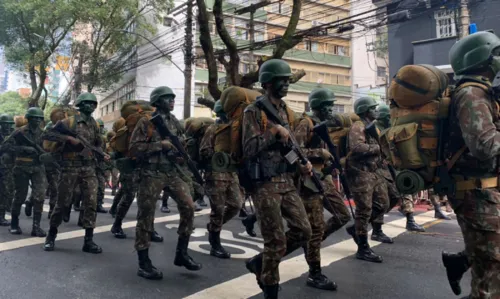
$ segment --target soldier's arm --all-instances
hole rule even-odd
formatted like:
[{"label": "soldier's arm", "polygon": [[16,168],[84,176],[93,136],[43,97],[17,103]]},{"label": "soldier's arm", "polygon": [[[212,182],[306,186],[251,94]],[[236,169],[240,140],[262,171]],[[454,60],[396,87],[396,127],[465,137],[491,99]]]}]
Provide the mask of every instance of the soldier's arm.
[{"label": "soldier's arm", "polygon": [[312,149],[307,147],[308,140],[312,139],[311,138],[313,133],[311,128],[307,119],[302,119],[299,123],[295,129],[294,134],[297,142],[308,159],[322,158],[322,149],[318,148]]},{"label": "soldier's arm", "polygon": [[251,109],[247,108],[244,113],[243,120],[242,136],[243,148],[244,157],[250,158],[254,157],[261,152],[276,142],[276,138],[269,123],[267,130],[265,132],[261,132],[260,125],[256,118],[256,114],[261,112],[255,109]]},{"label": "soldier's arm", "polygon": [[[52,129],[48,130],[46,130],[42,135],[42,139],[45,140],[63,143],[66,143],[68,139],[68,137],[67,135],[63,135],[57,132],[56,132]],[[69,120],[67,119],[61,120],[61,122],[67,127],[69,127]]]},{"label": "soldier's arm", "polygon": [[31,155],[35,153],[36,153],[36,149],[30,146],[23,145],[18,143],[16,140],[15,135],[18,134],[23,134],[22,130],[17,130],[9,136],[7,138],[4,143],[1,150],[19,155]]},{"label": "soldier's arm", "polygon": [[376,144],[372,145],[368,144],[366,140],[364,128],[361,124],[361,122],[356,122],[352,126],[348,136],[349,142],[349,147],[351,156],[360,158],[380,154],[380,147]]},{"label": "soldier's arm", "polygon": [[468,87],[460,90],[456,97],[457,101],[457,116],[465,143],[472,155],[480,160],[487,160],[500,155],[500,133],[494,123],[492,115],[497,112],[492,109],[492,106],[487,94],[482,89],[475,87]]},{"label": "soldier's arm", "polygon": [[161,141],[154,141],[152,142],[148,140],[148,126],[152,125],[146,117],[139,120],[131,136],[129,148],[130,152],[132,156],[140,157],[150,155],[162,151]]},{"label": "soldier's arm", "polygon": [[215,141],[215,136],[216,126],[214,125],[210,125],[205,132],[205,133],[201,141],[199,150],[200,152],[200,156],[203,160],[207,160],[207,161],[211,159],[214,153]]}]

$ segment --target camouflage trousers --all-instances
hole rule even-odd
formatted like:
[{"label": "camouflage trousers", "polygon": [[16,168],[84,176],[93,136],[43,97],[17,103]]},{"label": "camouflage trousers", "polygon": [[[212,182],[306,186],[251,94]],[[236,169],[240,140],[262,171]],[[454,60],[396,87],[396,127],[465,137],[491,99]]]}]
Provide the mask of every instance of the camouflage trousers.
[{"label": "camouflage trousers", "polygon": [[[386,212],[387,213],[393,209],[397,205],[401,202],[401,211],[405,214],[413,213],[414,209],[412,196],[410,195],[401,196],[397,189],[395,183],[386,179],[385,182],[387,186],[388,195],[389,199],[389,204],[388,208]],[[382,214],[372,221],[375,223],[384,224],[384,214]]]},{"label": "camouflage trousers", "polygon": [[118,187],[119,179],[119,174],[120,174],[117,168],[113,168],[105,171],[105,180],[109,182],[110,180],[112,188],[116,188]]},{"label": "camouflage trousers", "polygon": [[192,182],[194,195],[193,193],[193,199],[194,201],[203,200],[205,194],[203,188],[198,182],[194,181],[194,178],[191,179],[193,179]]},{"label": "camouflage trousers", "polygon": [[133,202],[138,190],[139,186],[140,178],[137,172],[127,173],[122,172],[120,175],[121,193],[122,195],[117,207],[116,218],[122,220],[125,218],[128,211]]},{"label": "camouflage trousers", "polygon": [[360,171],[358,172],[348,173],[349,186],[350,186],[353,199],[356,205],[355,218],[355,227],[357,235],[368,235],[368,224],[378,218],[386,212],[389,206],[388,190],[384,180],[385,179],[375,173]]},{"label": "camouflage trousers", "polygon": [[[253,198],[258,220],[264,243],[262,270],[260,277],[261,282],[265,285],[271,285],[278,284],[280,280],[279,271],[279,263],[283,257],[297,249],[307,244],[312,234],[311,227],[304,205],[293,184],[293,178],[288,174],[286,180],[279,182],[270,182],[260,183],[256,186],[255,195]],[[283,218],[286,220],[289,230],[285,233]]]},{"label": "camouflage trousers", "polygon": [[83,214],[81,218],[84,229],[89,228],[95,228],[96,222],[96,211],[97,203],[96,199],[97,189],[97,181],[95,165],[88,165],[90,166],[72,167],[64,167],[63,166],[58,184],[58,196],[55,208],[50,219],[50,227],[58,227],[62,222],[63,216],[65,211],[70,208],[73,200],[73,195],[74,189],[79,186],[82,200],[81,206]]},{"label": "camouflage trousers", "polygon": [[[351,218],[342,198],[340,194],[337,190],[334,184],[331,176],[327,176],[322,182],[325,190],[325,194],[317,194],[304,190],[301,194],[311,227],[312,231],[311,237],[307,245],[306,252],[306,260],[308,263],[321,261],[320,249],[323,238],[329,236],[347,223]],[[328,210],[332,215],[325,224],[323,211],[324,209]]]},{"label": "camouflage trousers", "polygon": [[461,228],[471,269],[471,299],[495,299],[500,298],[500,192],[494,189],[478,190],[466,191],[461,205],[455,211],[458,222]]},{"label": "camouflage trousers", "polygon": [[46,169],[46,175],[48,184],[47,186],[47,190],[49,194],[49,204],[55,206],[56,202],[57,202],[58,190],[58,183],[60,176],[60,170],[56,169],[49,169],[51,170]]},{"label": "camouflage trousers", "polygon": [[230,220],[238,214],[242,205],[242,195],[240,191],[238,179],[236,175],[233,180],[207,180],[206,185],[206,189],[209,196],[211,208],[210,221],[207,226],[208,231],[215,232],[219,232],[224,224]]},{"label": "camouflage trousers", "polygon": [[151,235],[154,230],[154,220],[156,204],[162,190],[167,187],[169,193],[176,203],[180,214],[180,219],[178,231],[178,236],[190,236],[194,228],[194,212],[195,208],[192,194],[194,193],[191,181],[187,182],[183,180],[175,169],[167,173],[163,172],[143,169],[140,173],[140,180],[137,203],[138,207],[135,247],[137,251],[149,248],[150,244]]},{"label": "camouflage trousers", "polygon": [[39,165],[35,166],[24,166],[16,165],[13,170],[14,182],[15,186],[14,199],[11,210],[11,216],[19,216],[20,214],[22,204],[25,202],[28,192],[30,182],[31,184],[31,196],[33,200],[33,214],[41,214],[43,211],[43,206],[47,184],[45,169],[44,167]]},{"label": "camouflage trousers", "polygon": [[14,196],[14,179],[13,175],[12,168],[0,168],[0,210],[9,211],[11,210],[11,208]]},{"label": "camouflage trousers", "polygon": [[105,171],[101,169],[97,169],[96,171],[96,175],[98,183],[97,192],[97,199],[96,199],[98,204],[102,204],[104,200],[106,185],[106,178]]}]

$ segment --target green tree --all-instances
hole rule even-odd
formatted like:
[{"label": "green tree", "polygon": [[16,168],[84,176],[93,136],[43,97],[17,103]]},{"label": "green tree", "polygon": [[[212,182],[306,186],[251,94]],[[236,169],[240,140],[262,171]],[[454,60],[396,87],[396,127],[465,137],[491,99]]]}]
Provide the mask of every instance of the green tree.
[{"label": "green tree", "polygon": [[28,107],[28,99],[24,99],[16,92],[7,92],[0,95],[0,115],[5,113],[13,116],[20,115],[24,115]]}]

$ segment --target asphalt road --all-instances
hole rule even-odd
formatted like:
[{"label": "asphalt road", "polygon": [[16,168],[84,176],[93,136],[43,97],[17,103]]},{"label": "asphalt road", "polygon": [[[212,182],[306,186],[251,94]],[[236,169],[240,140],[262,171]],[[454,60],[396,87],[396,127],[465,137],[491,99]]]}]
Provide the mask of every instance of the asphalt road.
[{"label": "asphalt road", "polygon": [[[70,222],[61,225],[55,252],[43,252],[42,247],[44,239],[30,237],[31,219],[22,214],[21,219],[22,236],[11,236],[6,228],[0,229],[0,262],[2,274],[0,281],[0,299],[67,299],[162,298],[215,299],[264,298],[252,275],[248,274],[244,266],[244,260],[262,249],[262,239],[249,237],[245,232],[239,219],[235,218],[226,225],[221,236],[223,243],[234,256],[229,260],[220,260],[209,256],[206,229],[209,209],[196,213],[195,224],[196,229],[191,239],[190,254],[197,261],[203,263],[203,269],[195,273],[173,265],[177,235],[178,214],[173,201],[171,201],[171,214],[162,214],[157,210],[155,228],[165,239],[164,243],[151,245],[150,256],[155,266],[163,271],[164,277],[162,281],[148,281],[137,276],[137,257],[134,247],[136,206],[135,202],[123,224],[128,237],[124,240],[115,239],[109,230],[113,220],[109,214],[98,214],[98,227],[95,233],[95,242],[102,246],[104,252],[98,256],[81,252],[84,231],[76,225],[77,213],[73,212]],[[449,287],[440,256],[441,250],[458,251],[463,248],[463,241],[456,221],[435,221],[431,212],[420,210],[416,218],[419,223],[428,225],[427,232],[422,234],[409,233],[404,230],[405,218],[395,210],[387,215],[384,230],[388,235],[396,237],[393,245],[372,243],[374,251],[384,257],[383,264],[374,264],[357,260],[353,257],[356,248],[344,230],[339,231],[324,242],[322,251],[323,273],[338,283],[339,287],[335,292],[320,291],[306,286],[307,268],[301,250],[286,258],[280,266],[281,280],[280,298],[362,298],[385,299],[390,298],[421,299],[456,298]],[[467,272],[462,284],[464,295],[469,291],[470,276]],[[43,228],[49,230],[46,211],[42,221]],[[107,190],[106,206],[110,206],[112,196]]]}]

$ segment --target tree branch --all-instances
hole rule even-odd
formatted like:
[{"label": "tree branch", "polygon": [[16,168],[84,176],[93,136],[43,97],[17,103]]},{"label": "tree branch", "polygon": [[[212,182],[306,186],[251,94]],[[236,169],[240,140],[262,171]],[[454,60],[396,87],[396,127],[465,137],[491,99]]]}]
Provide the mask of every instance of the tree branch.
[{"label": "tree branch", "polygon": [[293,7],[291,16],[286,30],[282,38],[273,52],[273,58],[277,58],[279,59],[283,57],[284,53],[288,50],[292,48],[300,42],[301,38],[294,37],[297,26],[300,19],[300,15],[302,6],[302,0],[293,0]]},{"label": "tree branch", "polygon": [[198,8],[198,15],[197,17],[199,26],[200,36],[200,42],[203,52],[204,52],[209,74],[208,83],[208,89],[210,93],[214,99],[219,99],[221,95],[221,91],[219,89],[217,85],[218,77],[218,73],[216,61],[212,42],[209,28],[207,6],[206,8],[205,0],[196,0]]},{"label": "tree branch", "polygon": [[290,83],[292,84],[297,82],[303,77],[306,75],[306,72],[302,69],[294,73],[290,79]]},{"label": "tree branch", "polygon": [[198,103],[207,107],[213,110],[215,105],[215,101],[212,99],[205,98],[201,97],[200,96],[197,100]]},{"label": "tree branch", "polygon": [[222,7],[222,0],[215,0],[213,11],[216,26],[218,34],[225,45],[229,54],[230,58],[228,66],[225,65],[228,76],[227,80],[229,85],[239,85],[240,80],[239,71],[239,64],[240,60],[238,52],[237,45],[231,37],[224,24],[224,21]]}]

